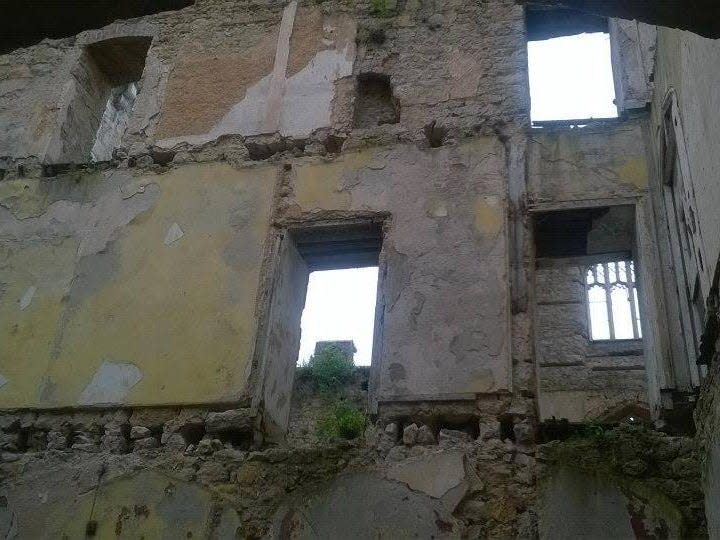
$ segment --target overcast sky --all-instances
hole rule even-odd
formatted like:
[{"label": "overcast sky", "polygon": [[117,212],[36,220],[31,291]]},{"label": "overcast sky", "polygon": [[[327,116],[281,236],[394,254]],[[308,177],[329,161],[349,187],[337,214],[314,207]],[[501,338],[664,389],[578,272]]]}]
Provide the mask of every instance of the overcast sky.
[{"label": "overcast sky", "polygon": [[[614,90],[610,56],[609,35],[604,33],[593,33],[528,43],[528,47],[533,120],[549,120],[617,117],[617,110],[614,104]],[[353,340],[358,350],[354,358],[357,365],[369,365],[371,357],[377,282],[377,267],[313,272],[310,276],[305,308],[302,318],[302,335],[299,362],[306,362],[314,350],[316,341],[329,340]]]},{"label": "overcast sky", "polygon": [[355,356],[355,365],[370,365],[373,335],[378,271],[377,266],[369,268],[317,271],[310,274],[306,302],[301,321],[302,333],[299,361],[304,364],[313,352],[316,341],[333,340],[353,340],[357,349]]},{"label": "overcast sky", "polygon": [[617,109],[613,102],[615,97],[611,63],[609,34],[605,33],[590,33],[528,43],[528,52],[531,98],[532,102],[531,113],[532,121],[547,120],[601,118],[617,117]]}]

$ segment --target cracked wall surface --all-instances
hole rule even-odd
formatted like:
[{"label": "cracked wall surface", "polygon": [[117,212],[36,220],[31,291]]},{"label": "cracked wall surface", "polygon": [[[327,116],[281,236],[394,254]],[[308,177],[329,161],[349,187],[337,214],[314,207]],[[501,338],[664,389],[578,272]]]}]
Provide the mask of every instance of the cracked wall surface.
[{"label": "cracked wall surface", "polygon": [[0,188],[3,301],[0,315],[3,346],[0,369],[6,381],[0,390],[3,407],[50,407],[79,405],[187,403],[228,400],[243,395],[255,329],[254,304],[273,191],[273,167],[238,171],[224,164],[185,167],[168,175],[134,175],[121,171],[52,179],[29,179],[3,182]]},{"label": "cracked wall surface", "polygon": [[[510,389],[509,344],[509,302],[507,280],[507,212],[503,185],[505,173],[503,148],[496,140],[485,138],[451,148],[422,153],[411,147],[348,154],[330,164],[299,163],[289,181],[289,194],[281,200],[281,218],[296,220],[319,219],[334,212],[346,216],[368,212],[388,212],[393,216],[384,237],[381,257],[385,287],[383,291],[384,319],[381,348],[380,379],[377,399],[469,396]],[[449,259],[466,269],[460,274],[446,267]],[[443,328],[436,325],[436,320],[444,320]]]},{"label": "cracked wall surface", "polygon": [[[95,526],[99,536],[301,537],[406,531],[417,536],[499,538],[574,537],[579,520],[560,521],[538,497],[536,440],[543,419],[616,421],[608,412],[646,412],[661,428],[673,406],[673,307],[667,300],[668,253],[661,249],[658,128],[665,94],[674,87],[685,128],[686,158],[703,261],[702,294],[709,299],[717,292],[716,115],[706,113],[715,103],[717,42],[666,29],[656,29],[630,21],[613,21],[613,53],[622,117],[584,127],[530,128],[525,18],[522,6],[512,0],[360,3],[199,0],[187,8],[124,21],[0,55],[0,406],[21,411],[0,417],[1,530],[28,536],[82,535]],[[307,265],[288,240],[296,230],[372,223],[382,231],[376,337],[367,387],[347,394],[368,416],[367,430],[358,440],[321,442],[315,426],[327,403],[306,409],[292,392]],[[579,312],[579,261],[537,265],[534,219],[543,212],[633,207],[627,224],[633,230],[644,338],[630,350],[594,350]],[[84,164],[69,127],[84,102],[86,118],[100,117],[107,103],[91,104],[82,91],[100,83],[80,68],[87,46],[116,37],[150,42],[136,99],[118,143],[107,143],[103,163]],[[551,473],[550,488],[583,496],[601,491],[618,511],[609,514],[624,535],[629,518],[678,531],[677,507],[647,504],[611,487]],[[673,456],[664,488],[697,494],[696,455],[680,437],[657,444]],[[709,508],[717,495],[712,387],[707,388],[699,419]],[[383,84],[369,104],[359,87],[370,74]],[[703,528],[702,504],[693,499],[687,523]],[[625,480],[645,474],[636,463],[613,473]],[[351,521],[333,515],[340,493]],[[711,509],[708,515],[711,532],[719,522]],[[47,527],[32,516],[49,515]]]},{"label": "cracked wall surface", "polygon": [[[719,413],[717,404],[718,382],[718,353],[720,346],[717,339],[718,317],[718,286],[720,271],[720,226],[717,209],[720,202],[720,190],[717,181],[720,164],[715,142],[720,134],[718,115],[713,112],[717,109],[718,60],[720,56],[720,42],[680,31],[661,28],[658,32],[658,50],[653,111],[651,122],[657,168],[661,169],[662,149],[660,134],[663,115],[674,100],[677,113],[673,122],[683,137],[678,152],[683,178],[683,196],[680,202],[687,216],[695,252],[688,264],[693,264],[698,268],[701,302],[705,311],[700,340],[701,361],[707,363],[707,376],[701,383],[699,402],[695,411],[695,422],[698,428],[698,437],[702,445],[702,469],[709,531],[712,538],[720,535],[720,518],[717,501],[720,496],[720,476],[719,467],[720,443],[716,435]],[[652,187],[657,200],[655,208],[660,238],[666,242],[668,220],[665,214],[662,183],[658,182]],[[671,317],[680,318],[680,313],[669,309]],[[661,242],[658,249],[662,250],[666,247]]]}]

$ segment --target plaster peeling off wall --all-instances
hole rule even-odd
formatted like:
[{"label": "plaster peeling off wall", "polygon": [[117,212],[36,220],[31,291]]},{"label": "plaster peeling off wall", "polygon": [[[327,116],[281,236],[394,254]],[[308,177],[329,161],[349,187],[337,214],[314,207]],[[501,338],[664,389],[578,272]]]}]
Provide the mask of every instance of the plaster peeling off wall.
[{"label": "plaster peeling off wall", "polygon": [[[247,87],[240,99],[207,131],[182,133],[186,129],[181,120],[167,118],[186,113],[174,105],[173,92],[193,92],[193,85],[180,87],[171,80],[168,102],[163,111],[164,116],[158,131],[158,146],[172,147],[180,143],[201,144],[227,134],[254,135],[280,132],[283,136],[306,137],[316,129],[330,126],[336,80],[351,76],[355,54],[355,23],[346,16],[324,16],[316,8],[297,8],[297,2],[292,2],[285,8],[277,36],[275,55],[271,71]],[[184,80],[187,76],[180,65],[173,76]],[[207,73],[207,77],[223,77],[218,73]],[[222,81],[214,90],[222,93]],[[256,51],[247,51],[245,55],[256,54]]]},{"label": "plaster peeling off wall", "polygon": [[620,111],[643,108],[652,100],[653,82],[657,36],[657,27],[635,21],[631,21],[620,19],[609,19],[608,23],[611,42],[611,49],[617,105]]},{"label": "plaster peeling off wall", "polygon": [[471,143],[424,152],[412,147],[347,154],[331,163],[304,163],[294,169],[292,192],[284,202],[290,216],[345,212],[390,212],[393,221],[384,234],[380,271],[385,273],[382,298],[384,307],[380,357],[373,360],[380,372],[379,399],[433,397],[474,398],[476,393],[495,392],[509,388],[509,283],[507,266],[506,183],[504,153],[501,144],[494,138],[482,138]]},{"label": "plaster peeling off wall", "polygon": [[0,386],[0,407],[67,407],[81,405],[159,405],[222,401],[243,397],[255,328],[254,309],[263,243],[266,238],[275,174],[272,166],[240,171],[223,164],[182,167],[164,175],[133,176],[127,172],[86,173],[49,180],[13,180],[0,183],[0,372],[7,382]]},{"label": "plaster peeling off wall", "polygon": [[121,403],[125,398],[130,390],[143,378],[140,371],[135,365],[127,363],[118,363],[105,361],[99,367],[90,383],[84,389],[79,400],[79,404],[86,405]]}]

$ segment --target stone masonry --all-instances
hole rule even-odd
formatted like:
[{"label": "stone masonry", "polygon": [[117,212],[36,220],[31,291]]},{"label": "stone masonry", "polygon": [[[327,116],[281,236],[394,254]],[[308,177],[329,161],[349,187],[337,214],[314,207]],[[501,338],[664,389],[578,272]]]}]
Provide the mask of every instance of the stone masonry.
[{"label": "stone masonry", "polygon": [[[7,538],[591,538],[720,538],[718,323],[720,168],[720,45],[713,25],[691,21],[672,1],[662,8],[529,0],[319,0],[160,0],[108,24],[96,11],[68,5],[75,34],[38,17],[36,33],[4,36],[0,65],[0,536]],[[372,363],[331,392],[321,392],[306,376],[296,377],[301,318],[310,271],[372,264],[379,266]],[[531,123],[527,40],[568,35],[590,28],[608,32],[619,118]],[[633,340],[594,340],[591,335],[586,273],[592,264],[633,260],[640,327]],[[339,405],[353,410],[360,423],[330,437],[319,427]]]}]

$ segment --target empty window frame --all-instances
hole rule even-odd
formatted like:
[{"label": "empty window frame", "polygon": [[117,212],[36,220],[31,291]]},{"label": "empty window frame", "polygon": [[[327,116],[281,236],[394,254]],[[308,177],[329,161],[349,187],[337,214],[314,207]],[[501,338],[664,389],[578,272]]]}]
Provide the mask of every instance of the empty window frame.
[{"label": "empty window frame", "polygon": [[93,161],[106,161],[111,159],[113,151],[119,146],[128,124],[140,87],[140,83],[151,38],[146,36],[132,36],[108,39],[86,46],[72,74],[75,82],[74,96],[69,105],[60,135],[61,149],[56,161],[82,163]]},{"label": "empty window frame", "polygon": [[615,101],[615,91],[607,19],[564,9],[528,8],[526,15],[528,38],[528,61],[531,104],[531,119],[537,128],[545,121],[568,121],[613,118],[619,116]]},{"label": "empty window frame", "polygon": [[[282,233],[279,241],[277,267],[268,313],[266,343],[261,350],[264,357],[265,370],[263,388],[263,420],[266,434],[272,440],[281,440],[287,428],[290,409],[290,399],[301,342],[301,319],[306,298],[310,274],[319,271],[364,268],[371,268],[376,275],[380,263],[383,223],[381,218],[351,222],[313,224],[306,227],[294,227]],[[383,306],[376,305],[373,315],[373,351],[377,349],[375,344],[381,331]],[[377,285],[370,293],[380,298],[381,280]]]},{"label": "empty window frame", "polygon": [[642,333],[640,321],[639,304],[634,265],[633,260],[620,260],[593,264],[587,269],[585,282],[586,286],[590,333],[591,341],[605,340],[642,339]]}]

